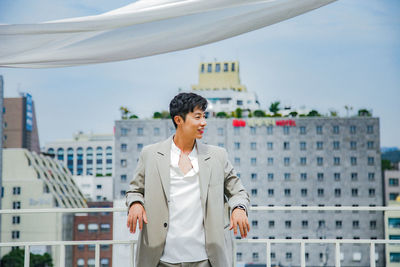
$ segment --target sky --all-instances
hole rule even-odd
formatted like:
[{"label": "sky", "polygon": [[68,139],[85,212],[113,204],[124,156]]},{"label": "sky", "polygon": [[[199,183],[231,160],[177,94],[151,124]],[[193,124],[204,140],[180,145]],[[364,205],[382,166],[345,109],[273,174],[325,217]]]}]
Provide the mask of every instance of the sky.
[{"label": "sky", "polygon": [[[150,118],[155,111],[167,110],[170,99],[178,93],[179,88],[186,90],[198,82],[198,64],[204,61],[239,61],[241,82],[250,90],[257,93],[262,109],[267,109],[272,102],[279,101],[286,107],[314,109],[325,115],[334,109],[341,116],[347,116],[345,104],[354,108],[349,115],[354,115],[361,108],[372,110],[373,116],[380,118],[381,147],[400,147],[400,15],[400,0],[340,0],[329,5],[291,19],[248,33],[222,41],[196,48],[132,60],[76,67],[49,69],[22,69],[0,68],[0,74],[4,78],[4,97],[17,97],[20,92],[29,92],[33,97],[39,129],[40,145],[60,139],[70,139],[75,132],[112,133],[115,120],[120,118],[119,106],[125,106],[141,118]],[[126,0],[34,0],[0,0],[0,24],[36,23],[43,21],[99,14],[133,2]]]}]

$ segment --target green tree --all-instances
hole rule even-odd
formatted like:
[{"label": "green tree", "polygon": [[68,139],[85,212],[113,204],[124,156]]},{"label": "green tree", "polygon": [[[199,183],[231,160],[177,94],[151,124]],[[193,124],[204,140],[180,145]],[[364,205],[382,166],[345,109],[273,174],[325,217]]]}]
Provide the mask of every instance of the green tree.
[{"label": "green tree", "polygon": [[372,115],[372,114],[369,110],[365,109],[359,109],[358,112],[358,116],[365,117],[371,117]]},{"label": "green tree", "polygon": [[280,101],[278,101],[271,103],[271,104],[269,108],[269,111],[275,115],[273,116],[277,116],[277,115],[280,110]]},{"label": "green tree", "polygon": [[235,111],[235,118],[242,118],[242,109],[241,108],[237,108]]},{"label": "green tree", "polygon": [[289,113],[289,116],[292,117],[297,117],[298,113],[299,112],[293,111]]},{"label": "green tree", "polygon": [[153,119],[161,119],[162,118],[162,114],[159,112],[154,112],[153,117]]},{"label": "green tree", "polygon": [[317,117],[322,116],[317,112],[319,111],[313,110],[312,110],[306,115],[310,117],[314,117],[319,116]]},{"label": "green tree", "polygon": [[134,114],[133,114],[129,116],[129,119],[138,119],[138,116]]},{"label": "green tree", "polygon": [[266,115],[265,111],[261,110],[255,110],[253,113],[254,117],[266,117]]},{"label": "green tree", "polygon": [[337,117],[338,116],[338,112],[335,110],[330,110],[329,113],[330,111],[330,116],[333,117]]},{"label": "green tree", "polygon": [[227,113],[222,111],[223,112],[218,112],[216,115],[217,118],[228,118],[228,114]]},{"label": "green tree", "polygon": [[385,170],[389,170],[393,169],[393,167],[391,161],[386,159],[382,159],[381,161],[381,165],[382,171],[383,173]]},{"label": "green tree", "polygon": [[[25,251],[21,249],[17,248],[17,249],[11,251],[7,254],[2,257],[1,262],[1,267],[23,267],[24,265],[24,255]],[[53,265],[51,256],[47,253],[44,253],[44,255],[39,255],[30,253],[30,264],[28,264],[32,267],[52,267]]]},{"label": "green tree", "polygon": [[170,119],[171,117],[169,112],[167,111],[162,111],[162,113],[161,114],[163,119]]},{"label": "green tree", "polygon": [[122,120],[128,119],[130,113],[131,113],[127,107],[121,106],[120,109],[121,115],[121,119],[124,119]]}]

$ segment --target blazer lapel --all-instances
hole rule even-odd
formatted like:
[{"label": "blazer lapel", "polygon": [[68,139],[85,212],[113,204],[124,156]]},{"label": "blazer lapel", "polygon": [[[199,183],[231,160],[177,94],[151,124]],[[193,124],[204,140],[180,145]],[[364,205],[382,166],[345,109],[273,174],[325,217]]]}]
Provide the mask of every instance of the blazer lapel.
[{"label": "blazer lapel", "polygon": [[201,203],[204,215],[206,214],[205,205],[207,200],[208,188],[209,183],[211,178],[211,170],[209,165],[210,155],[209,155],[207,146],[199,142],[197,142],[198,155],[199,173],[199,181],[200,189]]},{"label": "blazer lapel", "polygon": [[172,136],[160,144],[159,148],[157,149],[157,153],[156,157],[157,167],[166,198],[169,203],[170,197],[170,152],[171,148]]}]

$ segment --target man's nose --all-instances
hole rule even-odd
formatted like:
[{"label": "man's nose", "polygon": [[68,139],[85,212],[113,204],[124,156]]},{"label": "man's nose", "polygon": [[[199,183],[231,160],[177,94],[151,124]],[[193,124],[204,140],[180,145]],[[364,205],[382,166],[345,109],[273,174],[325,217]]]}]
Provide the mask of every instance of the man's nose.
[{"label": "man's nose", "polygon": [[201,125],[206,126],[207,124],[206,120],[204,117],[201,122]]}]

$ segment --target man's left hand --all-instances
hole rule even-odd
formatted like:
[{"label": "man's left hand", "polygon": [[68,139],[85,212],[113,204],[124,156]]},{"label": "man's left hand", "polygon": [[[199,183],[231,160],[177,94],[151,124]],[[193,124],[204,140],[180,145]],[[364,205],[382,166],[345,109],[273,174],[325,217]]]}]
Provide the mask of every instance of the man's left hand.
[{"label": "man's left hand", "polygon": [[249,232],[250,228],[250,227],[246,213],[243,209],[237,208],[235,208],[232,213],[231,215],[230,224],[230,230],[234,229],[234,234],[237,235],[237,228],[239,228],[242,239],[243,238],[247,237],[247,233]]}]

